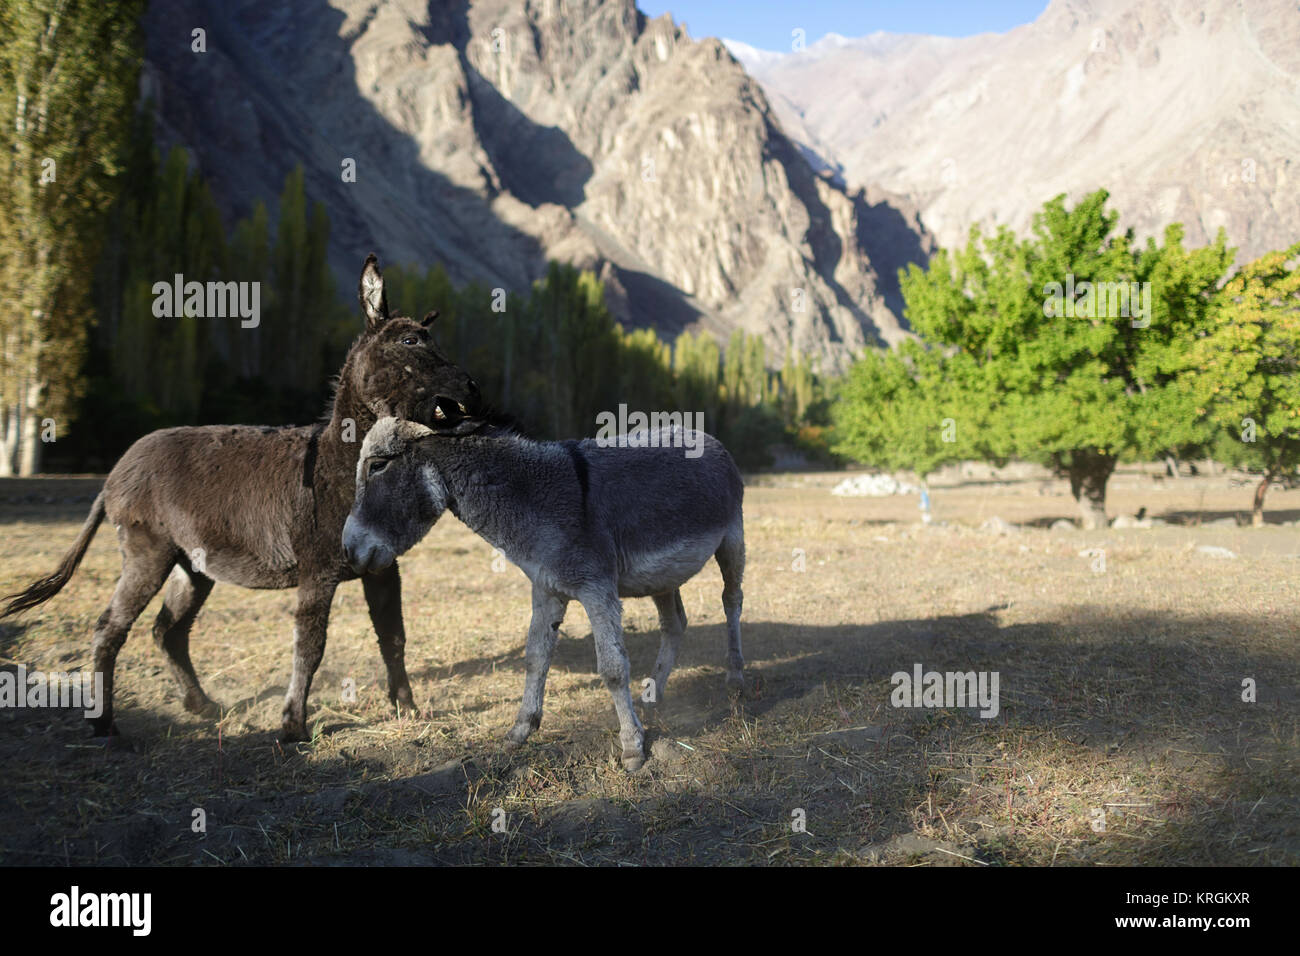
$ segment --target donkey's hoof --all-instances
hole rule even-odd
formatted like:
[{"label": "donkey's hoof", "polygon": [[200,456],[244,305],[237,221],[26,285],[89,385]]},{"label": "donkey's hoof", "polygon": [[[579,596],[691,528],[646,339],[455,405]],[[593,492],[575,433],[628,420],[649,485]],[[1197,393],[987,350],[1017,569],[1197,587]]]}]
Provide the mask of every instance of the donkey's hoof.
[{"label": "donkey's hoof", "polygon": [[121,736],[115,722],[111,721],[105,722],[101,719],[92,719],[88,721],[92,731],[92,740],[95,742],[104,742]]},{"label": "donkey's hoof", "polygon": [[305,724],[297,724],[286,721],[282,726],[280,737],[281,743],[290,743],[302,741],[307,741],[311,739],[306,729]]},{"label": "donkey's hoof", "polygon": [[407,703],[395,702],[395,708],[396,716],[399,720],[402,719],[414,720],[423,718],[423,711],[412,703]]},{"label": "donkey's hoof", "polygon": [[409,687],[404,687],[390,694],[390,703],[396,708],[403,712],[412,711],[417,710],[413,699],[413,695]]},{"label": "donkey's hoof", "polygon": [[534,728],[532,724],[528,722],[519,722],[506,734],[504,738],[507,750],[512,750],[517,748],[524,744]]},{"label": "donkey's hoof", "polygon": [[626,771],[630,772],[634,772],[641,769],[645,761],[644,751],[640,748],[634,749],[625,748],[622,753],[622,762]]}]

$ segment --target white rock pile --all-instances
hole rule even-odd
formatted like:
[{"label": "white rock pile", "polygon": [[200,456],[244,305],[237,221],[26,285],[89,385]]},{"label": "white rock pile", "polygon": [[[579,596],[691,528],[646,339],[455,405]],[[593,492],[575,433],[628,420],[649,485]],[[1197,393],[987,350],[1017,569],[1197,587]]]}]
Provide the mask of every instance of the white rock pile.
[{"label": "white rock pile", "polygon": [[832,489],[832,494],[839,496],[878,497],[907,494],[916,494],[921,491],[918,486],[905,482],[901,482],[888,474],[865,474],[845,478]]}]

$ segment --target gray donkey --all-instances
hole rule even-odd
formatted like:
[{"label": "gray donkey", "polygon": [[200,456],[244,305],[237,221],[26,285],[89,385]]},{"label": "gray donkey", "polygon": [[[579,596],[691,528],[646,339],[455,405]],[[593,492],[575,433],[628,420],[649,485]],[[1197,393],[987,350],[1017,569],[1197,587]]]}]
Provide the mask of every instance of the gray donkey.
[{"label": "gray donkey", "polygon": [[[612,695],[619,722],[623,765],[633,771],[644,763],[644,736],[629,691],[629,661],[621,638],[622,597],[654,597],[663,633],[649,696],[661,701],[687,621],[679,589],[714,555],[724,578],[722,597],[728,627],[727,686],[737,693],[744,688],[740,628],[744,558],[741,476],[724,445],[705,433],[643,432],[623,440],[627,446],[655,442],[660,447],[602,447],[594,441],[538,442],[466,417],[437,433],[417,423],[384,417],[367,433],[358,464],[355,502],[344,528],[343,543],[348,561],[358,573],[377,573],[418,542],[447,509],[523,569],[532,583],[532,617],[526,644],[526,681],[522,704],[506,740],[518,746],[540,725],[547,672],[568,601],[581,601],[594,629],[598,671]],[[700,455],[687,458],[683,445]]]},{"label": "gray donkey", "polygon": [[[372,253],[365,262],[358,288],[366,328],[351,348],[338,378],[328,421],[305,427],[213,426],[172,428],[153,432],[134,443],[112,469],[78,537],[56,571],[9,598],[0,618],[40,605],[55,595],[72,577],[104,517],[115,526],[124,565],[110,604],[96,624],[93,644],[94,670],[103,675],[102,714],[91,720],[97,737],[115,735],[112,704],[115,659],[137,617],[166,581],[164,600],[153,630],[190,712],[214,716],[220,711],[201,688],[189,656],[189,631],[216,580],[258,589],[298,587],[292,674],[282,716],[282,739],[306,739],[306,698],[325,648],[330,605],[339,582],[355,577],[344,559],[339,538],[351,505],[361,437],[380,415],[394,414],[445,425],[444,406],[458,417],[481,402],[476,383],[436,347],[430,330],[436,311],[419,321],[389,312],[382,275]],[[361,580],[387,671],[390,699],[401,707],[414,708],[405,664],[400,581],[395,564]]]}]

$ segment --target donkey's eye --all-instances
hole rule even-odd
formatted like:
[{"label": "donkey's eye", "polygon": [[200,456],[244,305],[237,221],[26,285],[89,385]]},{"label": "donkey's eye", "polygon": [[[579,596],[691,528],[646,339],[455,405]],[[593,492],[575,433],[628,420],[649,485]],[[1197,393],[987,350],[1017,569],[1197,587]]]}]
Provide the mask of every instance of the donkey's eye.
[{"label": "donkey's eye", "polygon": [[367,478],[372,477],[385,469],[389,463],[389,459],[375,458],[369,461],[367,468]]},{"label": "donkey's eye", "polygon": [[400,341],[404,346],[416,346],[421,344],[421,340],[417,335],[412,334],[404,336]]}]

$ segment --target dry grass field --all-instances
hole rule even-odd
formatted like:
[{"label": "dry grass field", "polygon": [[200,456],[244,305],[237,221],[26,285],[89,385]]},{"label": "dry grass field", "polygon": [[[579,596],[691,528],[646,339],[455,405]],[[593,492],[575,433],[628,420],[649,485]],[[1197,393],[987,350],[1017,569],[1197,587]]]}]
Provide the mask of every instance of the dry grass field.
[{"label": "dry grass field", "polygon": [[[621,770],[612,705],[596,673],[592,636],[580,606],[571,605],[548,684],[546,718],[527,746],[508,752],[502,740],[520,700],[530,588],[518,568],[494,570],[492,549],[448,515],[403,562],[408,665],[422,714],[397,717],[388,704],[381,660],[357,582],[343,585],[335,600],[328,647],[310,699],[313,741],[285,747],[275,741],[289,667],[294,593],[217,587],[196,626],[191,651],[205,690],[227,709],[221,722],[186,715],[149,632],[160,598],[142,616],[118,661],[117,721],[124,738],[96,745],[78,711],[0,709],[0,864],[775,864],[1046,865],[1300,864],[1300,527],[1300,491],[1272,492],[1265,529],[1207,524],[1248,507],[1251,492],[1221,476],[1163,482],[1132,468],[1112,480],[1110,514],[1147,510],[1171,523],[1154,529],[1050,530],[1051,520],[1074,515],[1063,481],[966,482],[933,489],[934,524],[920,524],[916,497],[833,498],[839,474],[758,476],[746,490],[745,699],[733,703],[723,689],[721,577],[712,563],[682,590],[690,624],[662,711],[647,718],[652,759],[635,775]],[[103,526],[71,585],[41,609],[0,625],[0,666],[63,671],[88,665],[92,625],[108,601],[119,567],[113,532]],[[73,539],[99,483],[89,478],[0,482],[0,587],[6,594],[52,568]],[[999,672],[1000,713],[985,720],[973,709],[891,707],[891,673],[924,670]],[[659,643],[653,602],[626,601],[626,641],[637,685],[650,671]],[[994,514],[1021,527],[1006,535],[979,530]],[[1257,682],[1257,701],[1242,701],[1244,678]],[[356,703],[342,701],[344,679],[356,680]],[[204,810],[207,832],[193,832],[194,809]],[[1199,552],[1201,544],[1230,549],[1235,558]],[[803,549],[805,570],[791,569],[795,549]]]}]

